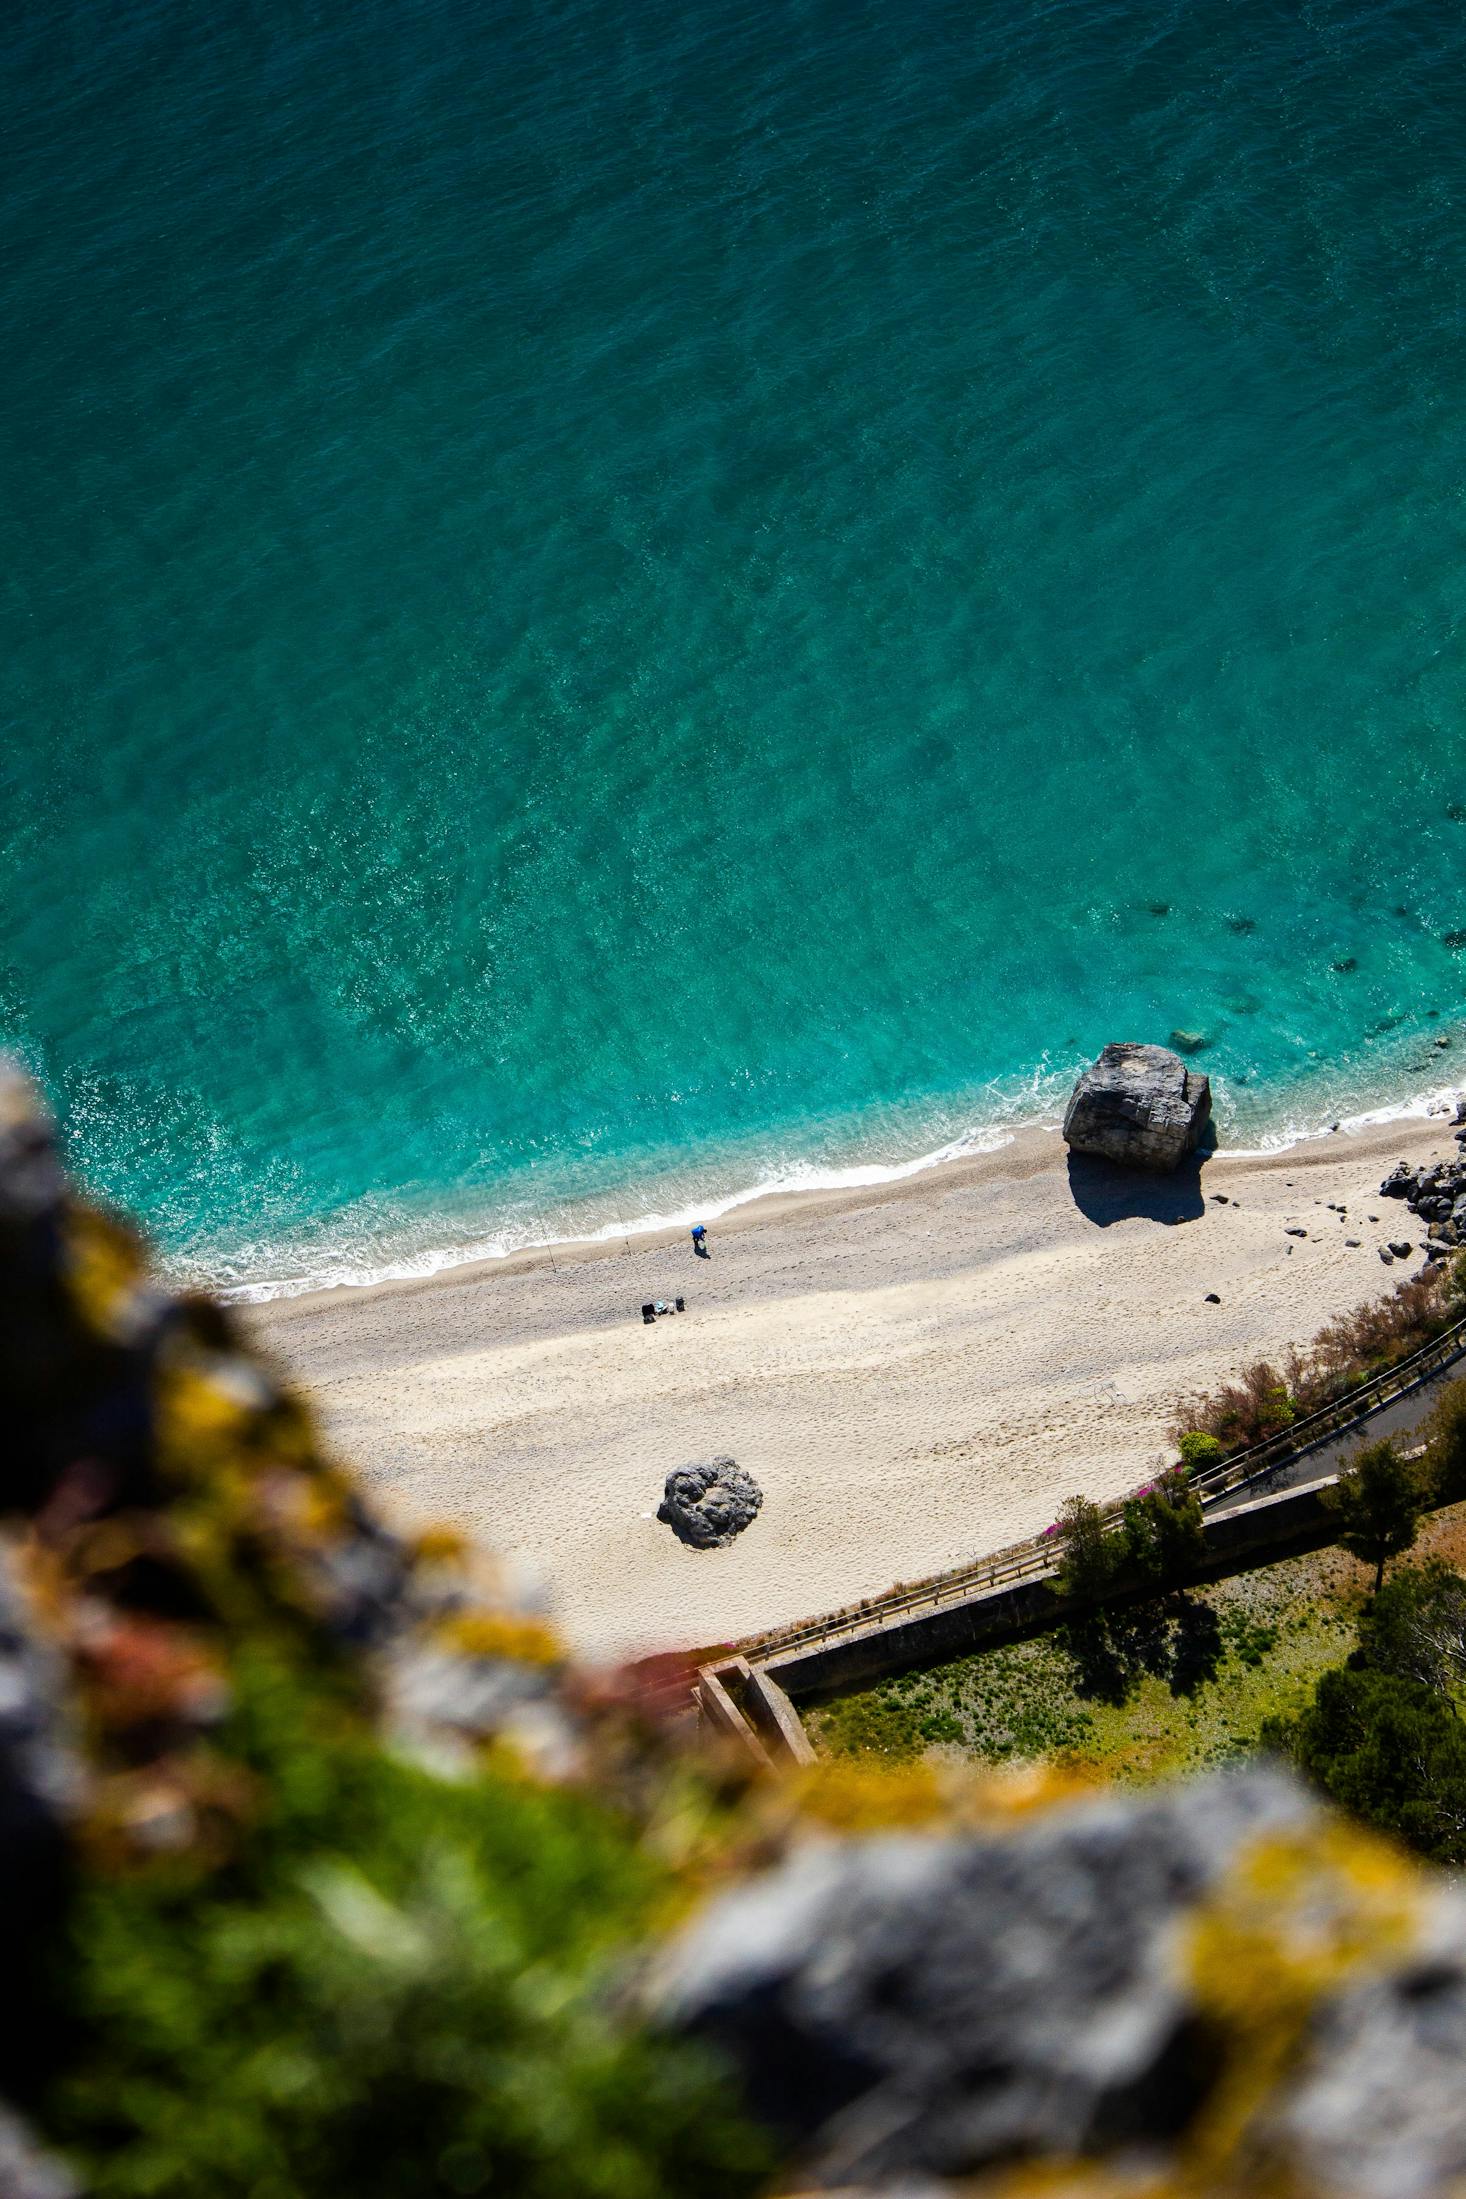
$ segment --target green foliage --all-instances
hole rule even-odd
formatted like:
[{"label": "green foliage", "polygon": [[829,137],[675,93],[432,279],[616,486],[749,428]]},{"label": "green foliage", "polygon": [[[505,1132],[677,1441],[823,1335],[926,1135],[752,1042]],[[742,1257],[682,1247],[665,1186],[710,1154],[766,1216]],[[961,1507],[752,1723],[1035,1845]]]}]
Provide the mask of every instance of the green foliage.
[{"label": "green foliage", "polygon": [[1305,1352],[1291,1354],[1283,1370],[1265,1361],[1255,1363],[1212,1393],[1191,1399],[1184,1405],[1176,1435],[1211,1434],[1227,1455],[1292,1426],[1297,1419],[1348,1394],[1369,1378],[1388,1369],[1438,1335],[1466,1309],[1466,1253],[1462,1253],[1448,1271],[1444,1261],[1397,1285],[1387,1297],[1371,1300],[1323,1327]]},{"label": "green foliage", "polygon": [[1069,1665],[1055,1636],[1000,1647],[933,1668],[896,1675],[824,1703],[808,1717],[816,1742],[835,1755],[909,1760],[934,1743],[959,1747],[988,1761],[1032,1758],[1063,1751],[1084,1742],[1092,1726],[1089,1712],[1074,1701]]},{"label": "green foliage", "polygon": [[1157,1588],[1171,1589],[1192,1576],[1206,1554],[1202,1508],[1181,1472],[1168,1474],[1152,1490],[1127,1502],[1123,1510],[1124,1561],[1144,1581]]},{"label": "green foliage", "polygon": [[1182,1463],[1188,1472],[1195,1472],[1222,1461],[1226,1455],[1225,1446],[1216,1436],[1201,1430],[1192,1429],[1180,1435],[1178,1446]]},{"label": "green foliage", "polygon": [[1322,1503],[1338,1517],[1337,1541],[1352,1554],[1376,1567],[1375,1588],[1380,1588],[1386,1561],[1414,1546],[1427,1493],[1415,1468],[1401,1458],[1388,1439],[1362,1448],[1331,1489],[1323,1492]]},{"label": "green foliage", "polygon": [[647,1922],[660,1880],[626,1825],[591,1798],[487,1772],[451,1782],[393,1757],[358,1729],[332,1726],[297,1685],[244,1659],[232,1743],[272,1799],[232,1865],[86,1875],[75,1900],[58,1989],[77,2047],[43,2111],[49,2134],[73,2150],[96,2199],[401,2199],[495,2191],[526,2199],[654,2199],[689,2192],[734,2196],[754,2189],[766,2164],[717,2077],[697,2053],[648,2037],[610,1998],[611,1964]]},{"label": "green foliage", "polygon": [[1466,1862],[1466,1730],[1456,1710],[1466,1671],[1466,1581],[1440,1561],[1404,1568],[1376,1594],[1360,1623],[1358,1646],[1347,1667],[1326,1673],[1319,1679],[1311,1705],[1293,1722],[1265,1727],[1263,1743],[1290,1754],[1305,1774],[1341,1805],[1439,1861]]},{"label": "green foliage", "polygon": [[969,1732],[969,1748],[988,1761],[1026,1760],[1068,1753],[1087,1744],[1093,1723],[1089,1709],[1074,1698],[1068,1661],[1058,1638],[1050,1637],[1029,1643],[1010,1645],[964,1661],[956,1701]]},{"label": "green foliage", "polygon": [[1258,1670],[1277,1645],[1279,1638],[1279,1626],[1254,1621],[1239,1615],[1223,1630],[1227,1650],[1243,1664]]},{"label": "green foliage", "polygon": [[1398,1837],[1424,1855],[1446,1862],[1466,1861],[1466,1729],[1436,1693],[1417,1682],[1385,1671],[1341,1669],[1326,1673],[1318,1683],[1312,1705],[1291,1725],[1274,1722],[1263,1728],[1263,1745],[1288,1754],[1316,1785],[1354,1815]]},{"label": "green foliage", "polygon": [[1086,1603],[1099,1601],[1108,1592],[1127,1553],[1123,1535],[1108,1528],[1100,1507],[1082,1496],[1073,1496],[1062,1508],[1058,1524],[1062,1557],[1054,1585],[1060,1594]]},{"label": "green foliage", "polygon": [[926,1750],[928,1727],[952,1719],[965,1738],[944,1743],[983,1763],[1082,1760],[1125,1782],[1234,1762],[1252,1750],[1265,1719],[1295,1715],[1310,1703],[1317,1679],[1354,1647],[1356,1595],[1346,1560],[1329,1550],[1301,1555],[1217,1583],[1203,1595],[1153,1597],[1117,1610],[1112,1604],[1032,1638],[868,1684],[810,1710],[807,1723],[817,1747],[834,1755],[906,1760]]},{"label": "green foliage", "polygon": [[[1456,1502],[1466,1496],[1466,1381],[1455,1381],[1446,1387],[1426,1423],[1427,1450],[1424,1465],[1437,1503]],[[1466,1261],[1465,1252],[1457,1257]]]},{"label": "green foliage", "polygon": [[903,1760],[919,1755],[926,1744],[921,1728],[923,1713],[907,1694],[901,1681],[886,1679],[830,1701],[807,1713],[807,1729],[833,1754],[844,1756],[872,1756],[890,1760]]},{"label": "green foliage", "polygon": [[1444,1701],[1454,1703],[1466,1677],[1466,1580],[1438,1559],[1424,1565],[1401,1568],[1375,1597],[1359,1628],[1359,1659],[1370,1668],[1424,1685]]}]

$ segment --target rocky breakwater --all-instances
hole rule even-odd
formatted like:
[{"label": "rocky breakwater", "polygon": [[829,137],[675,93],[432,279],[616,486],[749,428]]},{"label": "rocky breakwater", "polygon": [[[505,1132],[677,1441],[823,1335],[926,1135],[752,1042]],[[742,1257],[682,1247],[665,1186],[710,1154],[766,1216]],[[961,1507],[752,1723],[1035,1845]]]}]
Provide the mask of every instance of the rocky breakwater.
[{"label": "rocky breakwater", "polygon": [[[1466,1246],[1466,1151],[1455,1160],[1413,1167],[1401,1161],[1380,1186],[1380,1196],[1404,1201],[1410,1212],[1427,1225],[1427,1258],[1441,1259],[1455,1247]],[[1466,1099],[1457,1105],[1455,1134],[1458,1145],[1466,1147]]]},{"label": "rocky breakwater", "polygon": [[1162,1171],[1172,1170],[1199,1145],[1210,1121],[1211,1100],[1209,1078],[1189,1069],[1177,1053],[1155,1045],[1112,1042],[1077,1080],[1064,1117],[1063,1135],[1071,1150],[1133,1167]]}]

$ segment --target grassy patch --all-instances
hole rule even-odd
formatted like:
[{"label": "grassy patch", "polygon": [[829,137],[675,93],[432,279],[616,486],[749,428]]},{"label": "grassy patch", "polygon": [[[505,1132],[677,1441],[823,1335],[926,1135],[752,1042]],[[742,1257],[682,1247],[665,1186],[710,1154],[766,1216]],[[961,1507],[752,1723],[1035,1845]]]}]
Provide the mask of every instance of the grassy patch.
[{"label": "grassy patch", "polygon": [[1146,1778],[1220,1762],[1248,1751],[1265,1718],[1300,1709],[1321,1672],[1342,1659],[1351,1644],[1364,1570],[1337,1551],[1324,1551],[1219,1583],[1180,1606],[1153,1607],[1117,1625],[1114,1652],[1097,1658],[1064,1630],[875,1683],[811,1709],[806,1722],[817,1746],[830,1753],[905,1758],[933,1753],[989,1763],[1052,1759],[1095,1766],[1116,1779]]},{"label": "grassy patch", "polygon": [[1072,1663],[1051,1635],[932,1668],[902,1675],[837,1698],[811,1712],[806,1720],[815,1742],[832,1753],[908,1758],[934,1746],[989,1760],[1039,1757],[1081,1744],[1091,1731],[1091,1712],[1074,1697]]}]

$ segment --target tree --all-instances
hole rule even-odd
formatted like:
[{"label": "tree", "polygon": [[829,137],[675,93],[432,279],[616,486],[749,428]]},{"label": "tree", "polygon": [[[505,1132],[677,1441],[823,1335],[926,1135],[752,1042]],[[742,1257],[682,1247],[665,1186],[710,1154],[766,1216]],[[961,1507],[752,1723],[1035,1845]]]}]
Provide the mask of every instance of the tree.
[{"label": "tree", "polygon": [[1338,1517],[1337,1541],[1352,1554],[1375,1567],[1374,1591],[1379,1592],[1387,1560],[1414,1546],[1426,1493],[1418,1473],[1401,1458],[1391,1442],[1385,1440],[1363,1448],[1330,1489],[1323,1490],[1321,1502]]},{"label": "tree", "polygon": [[1062,1555],[1056,1583],[1059,1593],[1083,1602],[1096,1602],[1105,1595],[1125,1554],[1125,1543],[1120,1535],[1109,1531],[1101,1507],[1081,1496],[1074,1496],[1063,1505],[1058,1524]]},{"label": "tree", "polygon": [[1466,1860],[1466,1729],[1445,1701],[1417,1681],[1374,1670],[1335,1669],[1321,1676],[1311,1705],[1291,1725],[1271,1720],[1262,1731],[1263,1746],[1289,1755],[1311,1781],[1356,1816],[1401,1838],[1424,1855],[1449,1863]]},{"label": "tree", "polygon": [[1142,1578],[1161,1587],[1175,1587],[1195,1573],[1206,1553],[1202,1509],[1182,1470],[1165,1475],[1154,1488],[1126,1503],[1123,1509],[1125,1556]]},{"label": "tree", "polygon": [[1359,1659],[1366,1667],[1416,1682],[1454,1706],[1457,1691],[1466,1683],[1466,1579],[1437,1559],[1424,1565],[1401,1568],[1376,1596],[1359,1629]]},{"label": "tree", "polygon": [[1466,1381],[1456,1381],[1447,1386],[1426,1423],[1427,1449],[1424,1464],[1437,1502],[1454,1502],[1466,1496]]}]

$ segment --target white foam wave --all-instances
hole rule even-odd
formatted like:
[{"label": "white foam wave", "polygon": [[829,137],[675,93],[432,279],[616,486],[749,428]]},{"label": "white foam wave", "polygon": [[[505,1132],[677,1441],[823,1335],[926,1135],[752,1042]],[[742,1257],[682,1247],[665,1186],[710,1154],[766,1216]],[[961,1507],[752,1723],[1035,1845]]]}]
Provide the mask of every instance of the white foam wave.
[{"label": "white foam wave", "polygon": [[614,1217],[584,1231],[537,1235],[530,1229],[509,1229],[493,1237],[424,1249],[372,1268],[351,1262],[286,1276],[268,1277],[216,1287],[218,1296],[232,1303],[262,1303],[324,1290],[424,1279],[455,1268],[507,1258],[521,1252],[608,1243],[713,1221],[736,1209],[763,1198],[806,1192],[865,1188],[902,1180],[951,1161],[996,1151],[1011,1143],[1018,1129],[1041,1125],[1027,1121],[1010,1126],[975,1128],[929,1152],[902,1161],[823,1165],[813,1161],[793,1163],[751,1184],[665,1209],[648,1210],[628,1217]]},{"label": "white foam wave", "polygon": [[1236,1159],[1266,1158],[1297,1145],[1334,1135],[1357,1135],[1366,1130],[1397,1121],[1422,1119],[1451,1113],[1461,1092],[1459,1085],[1448,1085],[1348,1115],[1334,1115],[1329,1121],[1289,1122],[1265,1136],[1256,1147],[1226,1147],[1227,1156]]},{"label": "white foam wave", "polygon": [[[1059,1117],[1041,1102],[1051,1098],[1052,1078],[1040,1070],[1008,1104],[999,1120],[971,1126],[953,1139],[911,1158],[842,1164],[796,1161],[738,1187],[623,1216],[615,1214],[584,1229],[551,1234],[528,1224],[510,1225],[492,1235],[436,1243],[383,1260],[379,1240],[354,1257],[337,1248],[320,1262],[305,1260],[297,1272],[212,1283],[221,1299],[238,1303],[261,1303],[329,1290],[425,1279],[461,1267],[507,1259],[519,1253],[615,1242],[712,1221],[760,1199],[803,1192],[853,1190],[901,1181],[950,1162],[1000,1150],[1025,1130],[1058,1130]],[[1228,1158],[1260,1160],[1331,1135],[1350,1136],[1387,1123],[1451,1113],[1461,1087],[1445,1085],[1351,1113],[1284,1122],[1254,1145],[1222,1147]]]}]

